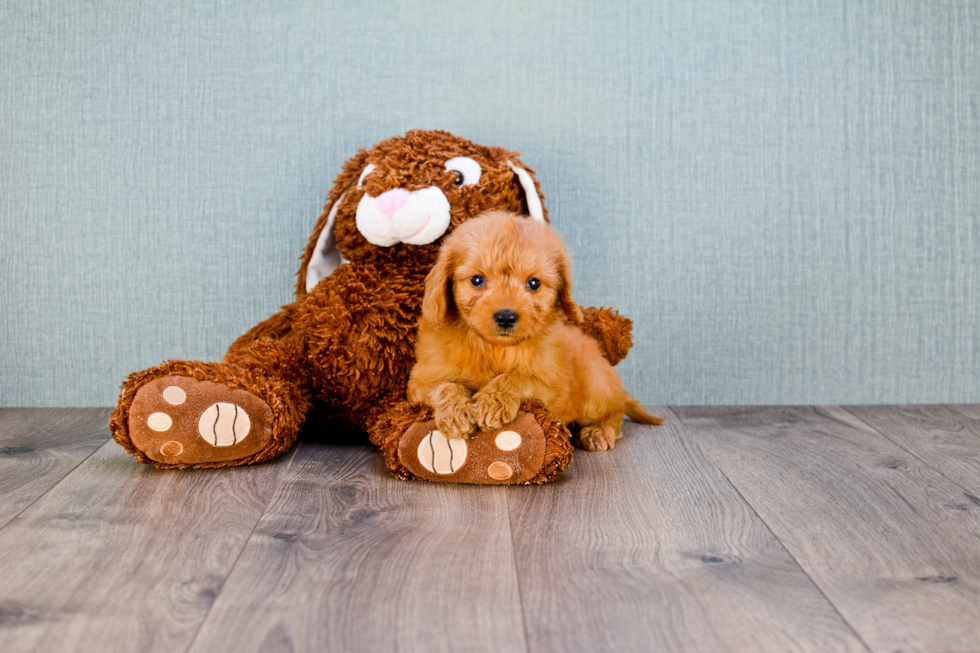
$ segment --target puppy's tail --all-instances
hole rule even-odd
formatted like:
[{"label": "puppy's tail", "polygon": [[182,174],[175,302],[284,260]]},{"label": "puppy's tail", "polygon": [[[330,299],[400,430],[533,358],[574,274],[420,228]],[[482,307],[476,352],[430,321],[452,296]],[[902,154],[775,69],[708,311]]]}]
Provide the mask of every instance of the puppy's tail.
[{"label": "puppy's tail", "polygon": [[656,425],[663,424],[666,418],[654,416],[643,407],[634,397],[627,393],[626,397],[625,412],[633,421],[644,424],[651,424]]}]

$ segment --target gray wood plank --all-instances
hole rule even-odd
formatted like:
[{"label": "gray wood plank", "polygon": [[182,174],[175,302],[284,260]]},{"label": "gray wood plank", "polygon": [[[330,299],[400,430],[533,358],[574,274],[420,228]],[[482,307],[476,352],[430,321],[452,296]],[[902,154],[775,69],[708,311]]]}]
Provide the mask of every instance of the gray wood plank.
[{"label": "gray wood plank", "polygon": [[948,405],[951,409],[956,411],[965,416],[969,419],[972,420],[980,421],[980,404],[951,404],[953,405]]},{"label": "gray wood plank", "polygon": [[686,408],[677,410],[691,433],[855,630],[874,651],[963,651],[980,649],[980,506],[964,500],[962,489],[841,408]]},{"label": "gray wood plank", "polygon": [[250,467],[192,471],[163,471],[139,464],[111,440],[0,531],[0,651],[185,651],[269,501],[286,461]]},{"label": "gray wood plank", "polygon": [[922,405],[918,406],[880,406],[842,407],[847,411],[859,418],[883,435],[936,469],[965,490],[963,501],[980,502],[980,415],[972,419],[956,407],[939,405]]},{"label": "gray wood plank", "polygon": [[376,450],[368,446],[342,447],[303,442],[281,486],[222,591],[191,650],[205,652],[220,650],[246,651],[525,651],[525,645],[504,488],[397,481],[388,475]]},{"label": "gray wood plank", "polygon": [[0,528],[46,492],[109,439],[108,420],[111,409],[19,408],[15,409],[0,409]]},{"label": "gray wood plank", "polygon": [[580,453],[562,480],[548,486],[509,488],[512,524],[530,651],[864,651],[864,646],[757,516],[686,433],[678,418],[670,416],[662,428],[626,424],[625,437],[612,452]]}]

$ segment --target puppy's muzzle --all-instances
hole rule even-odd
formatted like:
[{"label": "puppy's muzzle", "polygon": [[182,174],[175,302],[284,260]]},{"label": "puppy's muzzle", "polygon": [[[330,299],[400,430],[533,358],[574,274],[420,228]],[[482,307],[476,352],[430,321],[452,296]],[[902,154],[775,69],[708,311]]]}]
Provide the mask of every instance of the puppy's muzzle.
[{"label": "puppy's muzzle", "polygon": [[514,327],[518,320],[518,316],[517,312],[509,309],[498,310],[494,315],[494,321],[499,328],[506,330],[508,330]]}]

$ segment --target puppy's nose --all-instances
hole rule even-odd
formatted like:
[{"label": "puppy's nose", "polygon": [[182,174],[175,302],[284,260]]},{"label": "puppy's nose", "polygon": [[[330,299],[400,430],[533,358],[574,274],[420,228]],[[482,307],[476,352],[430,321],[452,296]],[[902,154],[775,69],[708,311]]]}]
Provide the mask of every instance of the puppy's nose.
[{"label": "puppy's nose", "polygon": [[498,327],[505,329],[513,328],[518,320],[518,313],[509,309],[504,309],[496,312],[494,315],[494,320]]},{"label": "puppy's nose", "polygon": [[377,207],[389,218],[399,211],[407,202],[410,196],[410,192],[400,188],[387,191],[377,197]]}]

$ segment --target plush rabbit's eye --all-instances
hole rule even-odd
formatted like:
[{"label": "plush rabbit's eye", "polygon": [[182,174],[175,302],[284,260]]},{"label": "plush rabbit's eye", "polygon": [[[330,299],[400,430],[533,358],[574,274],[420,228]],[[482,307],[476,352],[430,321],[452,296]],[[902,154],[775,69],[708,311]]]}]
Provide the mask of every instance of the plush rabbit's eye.
[{"label": "plush rabbit's eye", "polygon": [[541,285],[541,281],[536,278],[530,278],[526,284],[528,289],[532,291],[535,291],[539,289]]},{"label": "plush rabbit's eye", "polygon": [[364,169],[361,174],[356,185],[357,188],[362,188],[364,180],[370,173],[376,169],[376,164],[368,164]]},{"label": "plush rabbit's eye", "polygon": [[467,157],[456,157],[447,161],[445,165],[447,172],[452,172],[456,173],[453,184],[457,186],[466,186],[475,184],[479,182],[481,177],[482,171],[480,164],[471,158]]},{"label": "plush rabbit's eye", "polygon": [[475,275],[470,278],[471,283],[474,287],[481,288],[485,286],[486,282],[485,278],[481,275]]}]

